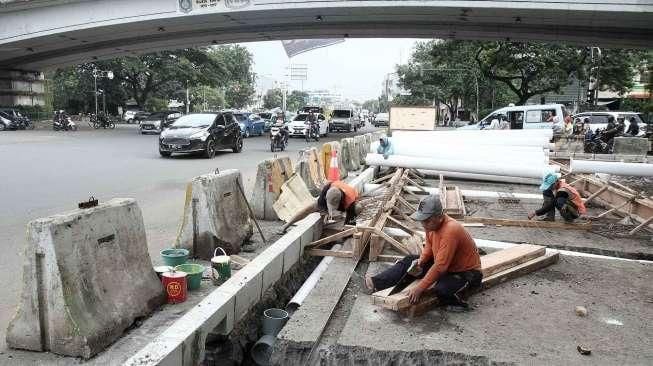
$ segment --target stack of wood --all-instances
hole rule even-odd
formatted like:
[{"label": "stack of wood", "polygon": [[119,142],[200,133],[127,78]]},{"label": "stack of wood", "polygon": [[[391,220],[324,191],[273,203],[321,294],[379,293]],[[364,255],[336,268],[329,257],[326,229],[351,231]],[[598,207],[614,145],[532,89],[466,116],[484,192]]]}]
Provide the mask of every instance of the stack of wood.
[{"label": "stack of wood", "polygon": [[[481,256],[481,269],[483,276],[481,289],[485,289],[509,280],[540,269],[556,262],[559,257],[559,251],[547,249],[543,246],[523,244]],[[437,297],[432,293],[426,292],[417,304],[411,304],[408,297],[409,291],[419,284],[419,280],[415,280],[411,285],[396,294],[389,295],[393,288],[389,288],[372,294],[373,303],[388,309],[404,313],[410,316],[420,315],[429,310],[438,303]]]}]

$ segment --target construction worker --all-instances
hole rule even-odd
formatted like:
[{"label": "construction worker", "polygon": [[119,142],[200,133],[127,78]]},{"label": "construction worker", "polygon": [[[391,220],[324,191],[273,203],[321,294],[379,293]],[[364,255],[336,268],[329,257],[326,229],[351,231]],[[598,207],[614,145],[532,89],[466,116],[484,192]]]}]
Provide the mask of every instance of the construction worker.
[{"label": "construction worker", "polygon": [[384,159],[388,159],[390,155],[394,154],[394,150],[391,142],[388,137],[384,136],[379,139],[379,145],[377,148],[377,153],[383,155]]},{"label": "construction worker", "polygon": [[543,179],[540,189],[543,193],[543,204],[541,208],[528,214],[528,220],[532,219],[536,216],[544,216],[543,221],[555,221],[555,210],[557,209],[566,222],[572,222],[582,215],[586,213],[586,209],[582,199],[577,190],[562,179],[558,173],[548,173]]},{"label": "construction worker", "polygon": [[310,205],[301,210],[290,219],[282,228],[283,233],[293,224],[314,212],[320,212],[327,215],[330,221],[339,212],[345,212],[345,224],[352,225],[356,224],[355,220],[359,210],[357,209],[356,202],[358,198],[358,193],[355,188],[341,181],[336,181],[326,183],[317,199]]},{"label": "construction worker", "polygon": [[448,306],[447,310],[456,311],[464,311],[470,309],[465,299],[470,289],[478,288],[481,284],[482,277],[480,256],[474,240],[461,224],[444,213],[439,196],[435,195],[429,195],[421,200],[417,210],[411,217],[421,223],[426,233],[426,241],[420,256],[411,255],[407,256],[388,269],[374,276],[367,276],[364,281],[368,291],[379,291],[394,286],[408,273],[417,278],[421,279],[417,286],[412,288],[409,292],[410,303],[417,303],[425,291],[433,292],[438,298],[440,304]]}]

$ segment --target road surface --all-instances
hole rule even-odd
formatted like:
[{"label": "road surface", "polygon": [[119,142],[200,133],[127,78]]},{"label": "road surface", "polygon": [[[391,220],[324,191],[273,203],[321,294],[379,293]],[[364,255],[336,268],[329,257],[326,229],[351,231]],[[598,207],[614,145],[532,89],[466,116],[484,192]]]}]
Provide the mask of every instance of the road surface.
[{"label": "road surface", "polygon": [[[195,176],[211,172],[217,169],[239,169],[242,173],[246,192],[249,198],[256,174],[256,167],[259,162],[275,155],[269,151],[269,138],[265,136],[245,139],[243,153],[220,152],[211,160],[195,156],[182,156],[165,159],[160,157],[158,151],[158,135],[140,135],[133,125],[120,125],[114,130],[82,130],[74,132],[57,132],[45,130],[25,131],[7,131],[0,133],[0,244],[2,251],[0,266],[3,270],[2,283],[0,290],[0,351],[5,349],[5,331],[15,309],[22,287],[22,270],[26,225],[31,220],[74,209],[78,203],[93,196],[104,202],[115,197],[130,197],[136,199],[143,213],[151,259],[156,263],[160,260],[159,251],[173,244],[182,214],[186,184]],[[297,159],[298,151],[309,146],[315,146],[353,134],[333,133],[317,142],[306,143],[303,139],[291,139],[288,150],[274,154]],[[372,131],[368,126],[363,132]]]}]

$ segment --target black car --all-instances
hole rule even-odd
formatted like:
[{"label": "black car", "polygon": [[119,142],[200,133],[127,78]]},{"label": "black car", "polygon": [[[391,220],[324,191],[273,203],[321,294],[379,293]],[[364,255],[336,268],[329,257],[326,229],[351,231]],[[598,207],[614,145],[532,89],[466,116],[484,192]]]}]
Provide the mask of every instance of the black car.
[{"label": "black car", "polygon": [[242,151],[243,141],[239,125],[234,116],[230,113],[198,113],[183,116],[178,119],[168,128],[163,131],[159,138],[159,151],[161,156],[165,157],[169,157],[174,153],[201,153],[207,158],[213,158],[217,150],[230,149],[237,153]]}]

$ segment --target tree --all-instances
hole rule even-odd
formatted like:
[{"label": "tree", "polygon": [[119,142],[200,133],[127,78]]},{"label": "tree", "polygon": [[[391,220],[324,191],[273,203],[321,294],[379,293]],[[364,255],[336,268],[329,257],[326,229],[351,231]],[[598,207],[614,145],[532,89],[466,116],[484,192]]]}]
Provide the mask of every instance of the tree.
[{"label": "tree", "polygon": [[481,72],[488,78],[504,84],[517,96],[517,104],[522,105],[533,96],[559,90],[564,86],[568,85],[574,77],[578,78],[580,69],[588,55],[586,51],[574,47],[556,44],[540,43],[531,42],[527,43],[505,42],[488,42],[480,44],[476,52],[475,59]]},{"label": "tree", "polygon": [[283,91],[277,87],[273,89],[269,89],[263,97],[263,107],[267,109],[271,109],[281,107],[283,102]]},{"label": "tree", "polygon": [[205,85],[201,85],[191,88],[190,93],[191,110],[195,112],[202,111],[216,111],[225,107],[225,98],[224,91],[217,88]]},{"label": "tree", "polygon": [[287,110],[293,111],[297,111],[307,103],[309,97],[308,93],[301,91],[293,90],[287,97]]}]

